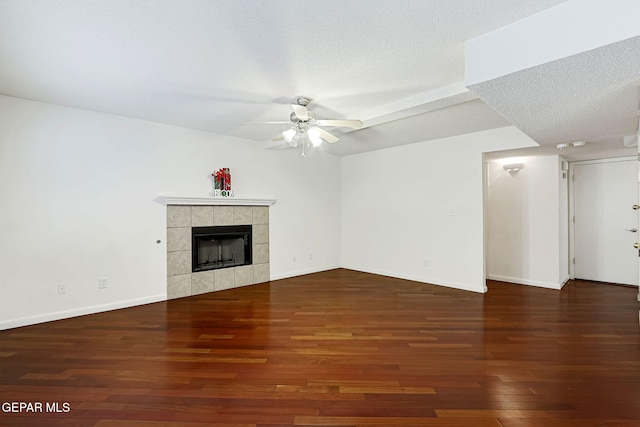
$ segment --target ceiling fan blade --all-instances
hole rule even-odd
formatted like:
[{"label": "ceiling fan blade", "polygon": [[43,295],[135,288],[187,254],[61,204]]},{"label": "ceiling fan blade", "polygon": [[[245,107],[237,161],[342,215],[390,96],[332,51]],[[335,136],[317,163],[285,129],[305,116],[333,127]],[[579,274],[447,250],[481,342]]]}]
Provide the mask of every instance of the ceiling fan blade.
[{"label": "ceiling fan blade", "polygon": [[306,106],[295,104],[291,104],[291,106],[293,110],[296,117],[302,121],[306,121],[309,119],[308,110]]},{"label": "ceiling fan blade", "polygon": [[273,141],[277,141],[284,140],[284,138],[282,134],[283,133],[280,133],[271,140]]},{"label": "ceiling fan blade", "polygon": [[244,122],[244,124],[276,124],[281,125],[285,124],[287,125],[292,123],[289,121],[266,121],[264,122]]},{"label": "ceiling fan blade", "polygon": [[340,140],[339,139],[339,138],[323,129],[318,127],[318,130],[320,137],[330,143],[334,143]]},{"label": "ceiling fan blade", "polygon": [[357,129],[361,128],[363,126],[363,122],[360,120],[350,120],[344,119],[346,120],[316,120],[316,123],[323,126],[347,127]]}]

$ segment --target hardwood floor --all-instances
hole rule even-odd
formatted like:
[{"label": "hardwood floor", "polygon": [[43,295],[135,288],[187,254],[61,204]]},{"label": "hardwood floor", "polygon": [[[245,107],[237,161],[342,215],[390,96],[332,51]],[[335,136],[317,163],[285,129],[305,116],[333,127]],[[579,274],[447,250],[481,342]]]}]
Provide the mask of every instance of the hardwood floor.
[{"label": "hardwood floor", "polygon": [[[415,427],[434,426],[551,427],[640,426],[640,338],[636,289],[575,281],[557,291],[490,281],[485,295],[346,270],[335,270],[258,285],[0,332],[0,426],[225,426],[232,427],[339,426]],[[31,403],[34,412],[12,412],[11,402]]]}]

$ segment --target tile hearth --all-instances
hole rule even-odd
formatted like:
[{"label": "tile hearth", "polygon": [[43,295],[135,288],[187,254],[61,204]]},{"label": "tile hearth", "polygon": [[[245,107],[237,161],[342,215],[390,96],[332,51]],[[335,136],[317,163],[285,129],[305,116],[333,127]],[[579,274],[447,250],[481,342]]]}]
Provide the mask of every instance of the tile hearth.
[{"label": "tile hearth", "polygon": [[[172,299],[243,286],[270,281],[269,246],[269,206],[242,206],[167,205],[167,299]],[[253,265],[242,266],[192,273],[191,230],[193,226],[252,225],[253,240],[252,245]]]}]

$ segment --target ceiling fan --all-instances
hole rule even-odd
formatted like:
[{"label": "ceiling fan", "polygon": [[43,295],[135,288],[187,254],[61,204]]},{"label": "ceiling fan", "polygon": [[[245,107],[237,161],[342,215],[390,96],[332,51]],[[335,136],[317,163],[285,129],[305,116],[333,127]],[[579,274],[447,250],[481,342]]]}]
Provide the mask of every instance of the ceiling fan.
[{"label": "ceiling fan", "polygon": [[331,143],[339,141],[338,137],[322,128],[321,126],[334,127],[346,127],[356,129],[361,128],[363,124],[362,120],[342,119],[316,119],[315,114],[309,111],[307,107],[310,103],[310,99],[305,97],[298,97],[295,103],[290,105],[293,111],[290,115],[289,121],[256,122],[263,124],[270,124],[285,125],[288,127],[274,138],[273,141],[284,140],[292,147],[303,146],[310,144],[314,147],[318,147],[324,141]]}]

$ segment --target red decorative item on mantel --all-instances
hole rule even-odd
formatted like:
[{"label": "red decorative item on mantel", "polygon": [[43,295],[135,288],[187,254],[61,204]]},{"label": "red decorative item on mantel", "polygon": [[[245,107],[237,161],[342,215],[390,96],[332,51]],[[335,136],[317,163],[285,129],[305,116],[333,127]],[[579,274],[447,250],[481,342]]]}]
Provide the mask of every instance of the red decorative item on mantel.
[{"label": "red decorative item on mantel", "polygon": [[217,171],[211,174],[213,179],[214,191],[213,193],[214,197],[234,197],[234,193],[231,189],[231,176],[229,168],[222,168]]},{"label": "red decorative item on mantel", "polygon": [[229,168],[223,168],[224,172],[224,178],[223,183],[224,181],[223,189],[226,190],[231,190],[231,177]]}]

